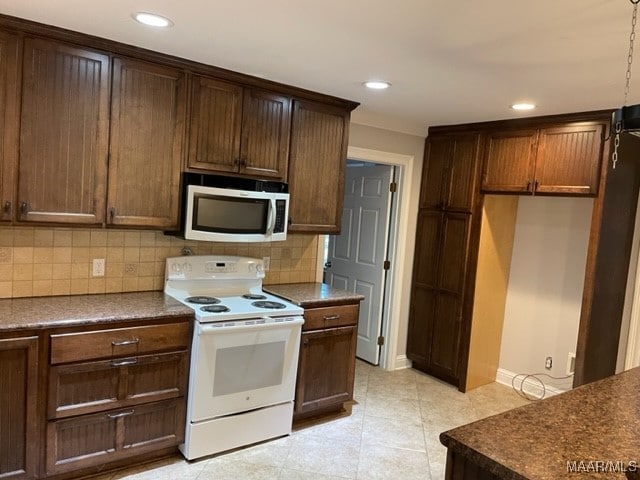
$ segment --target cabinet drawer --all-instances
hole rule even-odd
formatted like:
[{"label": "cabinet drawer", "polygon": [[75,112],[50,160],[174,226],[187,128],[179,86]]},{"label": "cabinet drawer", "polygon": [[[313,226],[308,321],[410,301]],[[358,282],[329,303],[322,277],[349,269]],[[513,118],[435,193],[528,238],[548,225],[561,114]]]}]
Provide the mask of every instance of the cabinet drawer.
[{"label": "cabinet drawer", "polygon": [[114,329],[51,335],[51,364],[106,358],[131,356],[158,351],[178,350],[187,348],[190,342],[190,326],[188,322]]},{"label": "cabinet drawer", "polygon": [[125,407],[147,402],[156,401],[183,396],[186,389],[187,367],[187,350],[179,352],[83,363],[51,366],[49,378],[48,419],[61,418]]},{"label": "cabinet drawer", "polygon": [[357,324],[359,304],[350,305],[336,306],[308,309],[305,309],[304,314],[305,322],[303,326],[303,331],[325,328],[329,328],[353,325]]},{"label": "cabinet drawer", "polygon": [[81,416],[49,422],[47,426],[47,454],[46,469],[48,475],[57,474],[121,459],[168,447],[176,446],[184,440],[185,416],[185,398],[180,398],[97,414]]}]

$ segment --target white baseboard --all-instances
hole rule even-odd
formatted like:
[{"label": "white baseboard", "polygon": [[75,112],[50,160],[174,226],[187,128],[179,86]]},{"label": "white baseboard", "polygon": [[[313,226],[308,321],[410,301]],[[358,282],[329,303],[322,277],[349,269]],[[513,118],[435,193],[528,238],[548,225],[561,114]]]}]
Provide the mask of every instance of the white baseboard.
[{"label": "white baseboard", "polygon": [[[539,381],[530,377],[523,382],[522,389],[526,394],[536,398],[541,398],[543,394],[545,398],[563,393],[568,390],[552,386],[547,383],[545,377],[538,377],[545,382],[544,390]],[[499,368],[496,375],[496,382],[503,384],[509,387],[513,385],[517,388],[521,388],[522,380],[525,375],[520,375],[505,369]],[[513,379],[517,376],[518,378],[512,383]]]},{"label": "white baseboard", "polygon": [[405,356],[407,355],[398,355],[395,362],[394,366],[394,370],[399,370],[404,369],[411,368],[412,364],[411,360],[410,360]]}]

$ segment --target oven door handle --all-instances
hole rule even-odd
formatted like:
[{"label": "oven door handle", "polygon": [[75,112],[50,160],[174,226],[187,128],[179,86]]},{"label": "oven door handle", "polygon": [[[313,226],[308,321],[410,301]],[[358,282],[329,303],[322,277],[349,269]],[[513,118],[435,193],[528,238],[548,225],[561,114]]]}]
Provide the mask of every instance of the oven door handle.
[{"label": "oven door handle", "polygon": [[246,323],[248,320],[232,321],[226,322],[222,321],[198,325],[198,335],[211,335],[242,331],[246,331],[289,328],[302,325],[305,319],[301,316],[291,316],[292,320],[282,321],[278,321],[271,323]]}]

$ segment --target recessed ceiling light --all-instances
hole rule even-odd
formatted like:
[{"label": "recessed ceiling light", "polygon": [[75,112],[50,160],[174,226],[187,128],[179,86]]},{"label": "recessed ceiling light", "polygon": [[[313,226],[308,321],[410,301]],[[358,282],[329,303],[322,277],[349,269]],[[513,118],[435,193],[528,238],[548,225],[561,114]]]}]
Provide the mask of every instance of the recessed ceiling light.
[{"label": "recessed ceiling light", "polygon": [[163,16],[146,12],[138,12],[131,15],[136,21],[145,25],[156,27],[164,28],[173,26],[173,22],[169,19]]},{"label": "recessed ceiling light", "polygon": [[391,85],[391,83],[386,81],[381,81],[377,80],[375,81],[367,81],[363,83],[364,86],[370,89],[380,90],[389,88]]},{"label": "recessed ceiling light", "polygon": [[514,110],[523,111],[532,110],[536,108],[536,105],[531,103],[523,102],[521,103],[516,103],[511,105],[510,108]]}]

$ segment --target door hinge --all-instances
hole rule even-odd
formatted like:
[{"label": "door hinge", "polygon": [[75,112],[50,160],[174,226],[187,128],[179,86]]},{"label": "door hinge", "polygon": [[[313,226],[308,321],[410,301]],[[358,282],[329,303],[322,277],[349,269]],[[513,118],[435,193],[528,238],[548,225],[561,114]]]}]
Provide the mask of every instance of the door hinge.
[{"label": "door hinge", "polygon": [[379,346],[383,346],[384,344],[384,336],[379,336],[377,340],[377,345]]},{"label": "door hinge", "polygon": [[397,183],[395,182],[391,182],[389,186],[389,191],[393,193],[397,191]]},{"label": "door hinge", "polygon": [[389,260],[385,260],[383,263],[383,269],[385,270],[389,270],[390,268],[390,262]]}]

